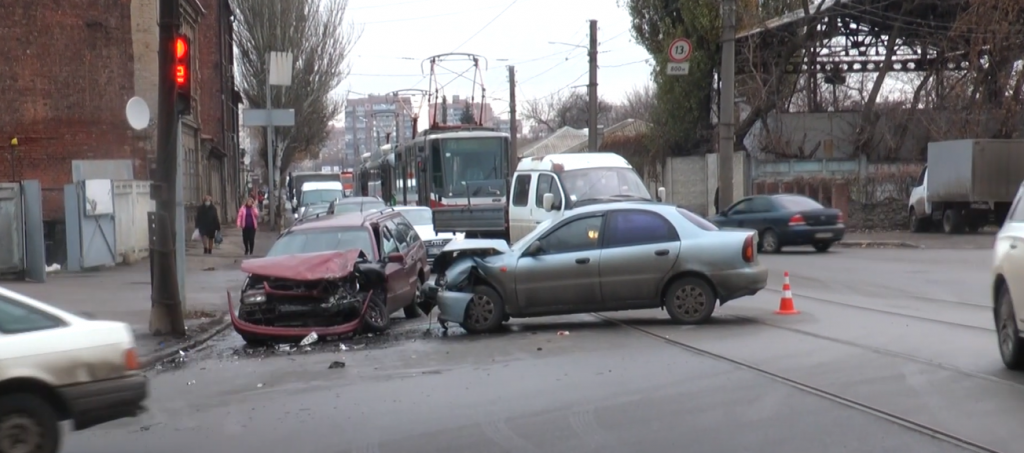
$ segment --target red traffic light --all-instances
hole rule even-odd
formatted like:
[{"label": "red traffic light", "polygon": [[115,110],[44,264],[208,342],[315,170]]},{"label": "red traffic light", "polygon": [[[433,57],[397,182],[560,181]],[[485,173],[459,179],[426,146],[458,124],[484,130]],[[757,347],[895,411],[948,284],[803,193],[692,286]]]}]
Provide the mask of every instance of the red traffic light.
[{"label": "red traffic light", "polygon": [[185,57],[188,51],[188,44],[185,38],[180,36],[175,39],[175,59],[181,59]]}]

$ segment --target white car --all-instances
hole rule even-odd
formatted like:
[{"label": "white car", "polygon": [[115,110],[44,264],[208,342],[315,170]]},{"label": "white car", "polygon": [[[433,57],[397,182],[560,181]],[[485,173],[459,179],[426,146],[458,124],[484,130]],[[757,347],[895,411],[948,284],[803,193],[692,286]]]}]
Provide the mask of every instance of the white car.
[{"label": "white car", "polygon": [[1024,195],[1024,184],[1022,184],[1017,193],[1005,222],[997,234],[994,249],[993,279],[992,292],[994,314],[1001,356],[1006,367],[1015,370],[1024,370],[1024,339],[1021,335],[1021,328],[1024,322],[1018,313],[1024,313],[1024,207],[1021,202]]},{"label": "white car", "polygon": [[449,242],[457,237],[465,236],[464,234],[438,233],[434,230],[432,211],[430,208],[417,206],[396,206],[395,209],[404,215],[414,227],[421,240],[426,248],[428,262],[432,263],[434,259]]},{"label": "white car", "polygon": [[60,422],[71,421],[76,431],[118,419],[135,416],[143,410],[142,404],[148,393],[147,379],[140,371],[133,333],[128,325],[120,322],[88,320],[0,287],[0,452],[56,453],[62,444]]}]

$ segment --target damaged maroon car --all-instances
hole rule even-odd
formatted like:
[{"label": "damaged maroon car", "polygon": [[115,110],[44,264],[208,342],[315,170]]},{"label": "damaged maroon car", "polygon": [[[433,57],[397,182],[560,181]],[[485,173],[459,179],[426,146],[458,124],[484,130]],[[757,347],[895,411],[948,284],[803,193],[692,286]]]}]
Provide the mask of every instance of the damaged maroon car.
[{"label": "damaged maroon car", "polygon": [[370,261],[360,249],[346,250],[256,259],[243,262],[242,270],[248,274],[237,309],[229,294],[229,310],[235,330],[248,342],[300,339],[315,331],[321,336],[337,336],[351,334],[361,329],[373,333],[387,330],[390,318],[386,303],[387,281],[385,270],[386,263]]},{"label": "damaged maroon car", "polygon": [[[420,287],[428,274],[425,249],[414,229],[400,213],[393,210],[342,214],[299,224],[288,229],[273,245],[265,258],[243,261],[242,269],[248,276],[236,301],[229,296],[229,309],[235,331],[247,342],[282,341],[297,341],[314,332],[319,336],[341,336],[364,332],[380,332],[390,328],[390,314],[404,310],[406,318],[419,317]],[[429,311],[433,306],[421,306],[422,310]]]}]

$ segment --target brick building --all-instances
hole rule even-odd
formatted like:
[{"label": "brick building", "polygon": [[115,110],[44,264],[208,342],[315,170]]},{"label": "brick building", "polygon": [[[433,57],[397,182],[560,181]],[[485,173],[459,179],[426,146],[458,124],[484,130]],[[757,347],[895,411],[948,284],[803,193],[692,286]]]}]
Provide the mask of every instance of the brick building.
[{"label": "brick building", "polygon": [[[17,1],[3,0],[4,17],[0,27],[10,38],[0,41],[0,58],[8,63],[0,80],[0,94],[4,107],[0,112],[0,144],[7,145],[13,137],[19,139],[12,170],[11,149],[6,145],[0,163],[0,180],[39,179],[43,188],[45,221],[59,224],[64,217],[63,186],[72,182],[72,160],[130,160],[134,179],[149,180],[156,148],[158,0],[99,0],[79,1],[51,0]],[[182,140],[184,155],[186,204],[195,206],[202,194],[215,195],[226,215],[237,207],[239,163],[237,111],[240,97],[234,87],[231,10],[227,0],[181,0],[183,15],[182,31],[192,38],[193,62],[194,115],[183,120]],[[125,104],[136,94],[146,100],[152,113],[150,127],[140,132],[131,129],[125,117]]]}]

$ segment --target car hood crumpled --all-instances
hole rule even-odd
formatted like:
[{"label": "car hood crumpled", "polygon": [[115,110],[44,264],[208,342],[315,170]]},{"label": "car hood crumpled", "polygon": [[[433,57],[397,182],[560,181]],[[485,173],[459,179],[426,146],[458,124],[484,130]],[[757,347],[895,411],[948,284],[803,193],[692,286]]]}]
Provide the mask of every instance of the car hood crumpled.
[{"label": "car hood crumpled", "polygon": [[509,245],[504,240],[470,239],[464,239],[460,240],[453,240],[446,245],[435,259],[432,268],[433,273],[444,274],[447,269],[457,260],[463,256],[468,256],[483,257],[504,254],[511,252]]},{"label": "car hood crumpled", "polygon": [[288,255],[247,260],[242,263],[241,268],[245,273],[267,277],[301,281],[336,280],[348,276],[353,270],[356,263],[366,256],[359,248],[350,250]]}]

